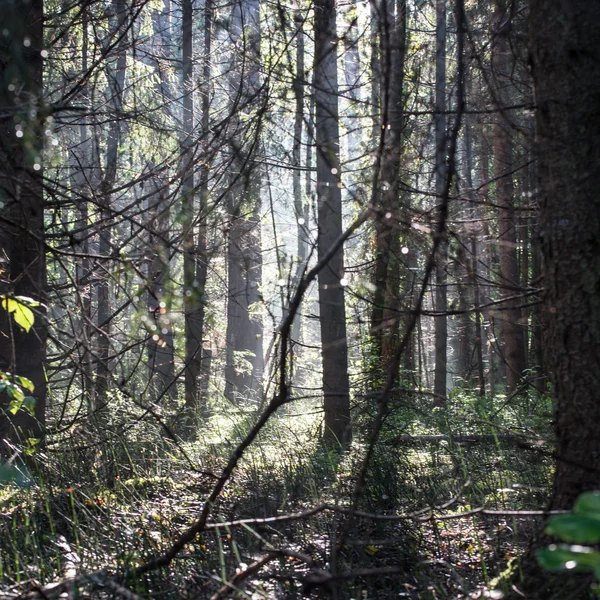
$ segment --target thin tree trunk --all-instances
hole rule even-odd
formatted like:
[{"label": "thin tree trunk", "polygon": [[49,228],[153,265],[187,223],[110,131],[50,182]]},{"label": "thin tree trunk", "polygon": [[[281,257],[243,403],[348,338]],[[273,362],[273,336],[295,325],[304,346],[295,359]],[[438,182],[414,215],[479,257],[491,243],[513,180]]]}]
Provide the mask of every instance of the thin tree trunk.
[{"label": "thin tree trunk", "polygon": [[[99,255],[102,256],[97,286],[97,318],[99,331],[97,345],[96,387],[95,396],[97,403],[92,409],[91,419],[103,421],[102,413],[107,409],[108,397],[106,393],[110,387],[110,342],[112,314],[110,303],[110,271],[112,248],[111,224],[112,218],[111,195],[116,180],[118,163],[118,152],[121,139],[121,117],[126,71],[126,40],[123,36],[116,49],[117,58],[115,68],[107,67],[107,73],[111,108],[115,112],[109,126],[104,174],[99,185],[100,216],[98,225],[99,235]],[[124,0],[113,0],[116,21],[115,36],[122,36],[126,18],[126,6]]]},{"label": "thin tree trunk", "polygon": [[[315,0],[315,46],[314,79],[316,145],[317,153],[318,243],[318,259],[322,260],[342,233],[342,218],[339,143],[336,13],[334,0]],[[348,354],[343,279],[344,279],[343,248],[340,248],[319,275],[319,298],[325,420],[325,438],[340,444],[342,448],[347,447],[351,440],[350,406],[348,366]]]},{"label": "thin tree trunk", "polygon": [[[296,36],[296,70],[294,84],[295,104],[294,133],[292,154],[294,210],[297,223],[296,281],[298,282],[306,266],[308,251],[308,207],[303,197],[301,163],[302,138],[304,118],[304,101],[305,69],[304,50],[305,42],[304,38],[302,13],[298,10],[295,15],[295,20],[297,29]],[[292,342],[300,342],[302,322],[299,310],[292,329]]]},{"label": "thin tree trunk", "polygon": [[381,69],[379,52],[380,50],[380,25],[382,21],[381,9],[378,7],[378,2],[369,2],[371,17],[370,27],[371,29],[371,53],[370,62],[371,84],[371,95],[370,99],[371,105],[370,109],[372,120],[372,134],[371,136],[374,147],[378,147],[378,141],[380,137],[381,117],[380,92],[381,92]]},{"label": "thin tree trunk", "polygon": [[[517,257],[516,219],[514,201],[514,188],[512,178],[513,167],[511,130],[505,114],[499,113],[494,124],[494,172],[496,183],[496,202],[498,206],[499,250],[500,257],[501,295],[505,299],[500,314],[507,382],[507,393],[515,391],[526,366],[525,361],[523,335],[521,321],[520,299],[513,299],[521,290]],[[497,101],[504,105],[508,100],[506,87],[510,85],[510,74],[508,28],[508,16],[505,0],[496,0],[495,25],[493,41],[493,69],[496,80]]]},{"label": "thin tree trunk", "polygon": [[[446,38],[446,0],[436,0],[436,114],[435,124],[436,140],[435,174],[436,196],[440,203],[445,190],[447,173],[446,152]],[[435,271],[435,311],[441,314],[435,317],[435,367],[434,390],[434,406],[445,406],[447,391],[447,317],[444,313],[447,309],[447,275],[448,249],[447,240],[442,240],[439,247]]]},{"label": "thin tree trunk", "polygon": [[165,395],[173,401],[176,396],[174,358],[174,344],[172,303],[167,286],[170,276],[170,260],[169,251],[165,241],[169,231],[170,213],[166,198],[167,184],[159,178],[152,177],[149,184],[154,187],[149,199],[150,227],[149,225],[152,259],[149,269],[148,280],[148,310],[154,321],[154,334],[148,342],[148,364],[150,372],[150,380],[151,398],[155,401],[162,399]]},{"label": "thin tree trunk", "polygon": [[[206,207],[208,199],[208,157],[203,157],[199,183],[200,211],[197,216],[194,198],[195,189],[194,174],[194,116],[193,43],[193,0],[184,0],[182,7],[182,58],[183,68],[182,79],[184,92],[183,109],[183,134],[181,142],[183,163],[182,196],[182,206],[184,221],[184,290],[185,338],[185,405],[191,433],[195,432],[197,418],[206,415],[206,398],[202,398],[200,379],[207,375],[208,371],[202,371],[202,342],[204,327],[205,290],[207,273],[206,238]],[[212,0],[205,0],[204,15],[204,64],[201,93],[202,101],[202,129],[205,134],[208,128],[210,61],[212,16]],[[199,221],[197,236],[195,232],[197,221]]]},{"label": "thin tree trunk", "polygon": [[[248,137],[252,140],[244,146],[239,135],[242,125],[238,112],[246,112],[259,101],[260,29],[258,0],[237,0],[232,9],[231,38],[234,50],[229,76],[229,87],[235,100],[232,105],[231,124],[232,178],[227,207],[231,220],[228,241],[228,283],[225,386],[225,394],[232,402],[247,395],[262,394],[262,382],[264,366],[262,317],[256,308],[260,305],[260,287],[262,280],[262,260],[260,222],[260,169],[257,154],[260,143],[260,116],[252,120],[253,129]],[[235,54],[243,47],[243,54]]]},{"label": "thin tree trunk", "polygon": [[347,132],[347,162],[348,166],[346,180],[349,191],[353,193],[355,179],[353,173],[356,167],[355,162],[359,152],[359,122],[357,118],[357,108],[360,97],[360,62],[358,40],[358,27],[357,22],[358,16],[356,0],[349,0],[345,8],[345,13],[343,18],[345,30],[343,37],[344,47],[344,77],[346,89],[344,94],[347,105],[345,119],[345,125]]},{"label": "thin tree trunk", "polygon": [[[89,410],[94,404],[93,393],[94,395],[92,353],[92,284],[91,280],[92,266],[89,256],[90,252],[90,234],[88,202],[98,182],[98,175],[94,167],[92,142],[89,130],[84,120],[78,127],[79,142],[73,149],[71,184],[76,196],[76,228],[75,237],[77,241],[75,249],[82,256],[77,259],[76,274],[77,293],[81,315],[78,334],[79,355],[78,359],[82,374],[82,393]],[[89,20],[87,7],[82,7],[82,72],[88,72],[88,30]],[[81,103],[88,104],[88,87],[84,85],[81,92]]]},{"label": "thin tree trunk", "polygon": [[[206,146],[204,159],[201,164],[199,177],[200,181],[199,191],[200,219],[198,231],[196,277],[197,286],[203,296],[201,304],[198,308],[197,321],[201,326],[201,331],[197,331],[198,338],[202,340],[204,332],[205,307],[206,305],[205,294],[208,271],[209,257],[207,243],[209,206],[209,181],[210,159],[208,150]],[[201,112],[201,124],[203,136],[208,136],[210,121],[211,65],[213,14],[213,0],[205,0],[204,11],[204,59],[202,81],[200,89],[202,101]],[[208,391],[212,353],[210,349],[201,349],[201,358],[202,362],[199,377],[200,394],[198,400],[198,411],[205,416],[209,415],[208,402]]]},{"label": "thin tree trunk", "polygon": [[[479,239],[484,231],[481,225],[481,218],[473,181],[474,164],[473,157],[473,117],[467,109],[464,119],[464,144],[465,148],[464,167],[464,179],[467,197],[471,204],[468,214],[470,218],[468,237],[470,241],[470,255],[467,267],[469,278],[472,285],[475,323],[475,350],[474,354],[476,362],[478,387],[480,396],[485,396],[485,382],[483,348],[483,339],[484,333],[482,325],[483,313],[479,308],[481,304],[480,279],[480,244]],[[465,77],[466,97],[471,97],[471,79],[469,72],[468,65],[464,67]]]},{"label": "thin tree trunk", "polygon": [[381,93],[382,111],[381,134],[384,138],[380,178],[383,190],[376,222],[376,244],[373,306],[371,318],[371,334],[376,355],[380,360],[383,371],[392,360],[396,352],[400,320],[400,310],[401,270],[400,227],[402,206],[401,205],[400,170],[404,121],[403,107],[404,64],[406,49],[406,6],[404,1],[384,0],[381,5],[382,20],[379,37],[381,41]]}]

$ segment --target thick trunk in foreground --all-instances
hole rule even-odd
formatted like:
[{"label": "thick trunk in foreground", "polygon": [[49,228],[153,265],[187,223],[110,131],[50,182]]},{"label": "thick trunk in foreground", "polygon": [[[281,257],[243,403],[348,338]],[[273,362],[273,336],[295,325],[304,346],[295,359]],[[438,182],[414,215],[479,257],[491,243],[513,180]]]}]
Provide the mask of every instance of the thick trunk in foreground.
[{"label": "thick trunk in foreground", "polygon": [[[316,145],[317,151],[318,242],[318,260],[322,260],[342,233],[342,216],[339,147],[338,93],[336,54],[336,12],[333,0],[318,0],[315,4],[315,63],[314,80]],[[325,437],[346,447],[351,439],[349,396],[348,362],[343,279],[343,248],[340,248],[319,275],[319,299],[322,354],[325,421]]]},{"label": "thick trunk in foreground", "polygon": [[[46,284],[46,270],[44,240],[43,193],[41,174],[41,146],[42,122],[39,114],[42,90],[42,0],[3,2],[0,19],[0,28],[5,32],[0,41],[0,107],[11,117],[0,120],[0,198],[3,220],[0,226],[0,293],[4,296],[26,296],[43,302]],[[46,384],[44,366],[47,329],[43,310],[37,310],[33,327],[27,334],[13,319],[4,308],[0,308],[0,371],[28,378],[35,386],[34,396],[36,401],[33,415],[22,409],[13,416],[5,412],[10,400],[4,392],[0,397],[0,453],[12,452],[4,446],[6,441],[12,443],[31,437],[42,439],[44,435]],[[23,43],[23,39],[31,41],[27,48]]]},{"label": "thick trunk in foreground", "polygon": [[600,487],[600,305],[600,167],[598,161],[600,151],[600,4],[586,0],[571,0],[567,11],[564,2],[532,0],[531,26],[536,104],[537,147],[539,160],[538,178],[541,201],[540,233],[546,292],[544,309],[545,331],[545,357],[556,400],[556,430],[560,460],[556,470],[553,508],[568,508],[580,492]]},{"label": "thick trunk in foreground", "polygon": [[[557,460],[551,509],[569,509],[581,491],[600,489],[600,298],[600,168],[598,162],[600,149],[600,4],[586,0],[530,0],[530,24],[532,71],[535,85],[536,122],[536,142],[540,207],[540,231],[545,291],[543,311],[545,338],[545,359],[555,398],[555,427],[557,442]],[[525,591],[526,597],[546,600],[587,597],[585,578],[568,582],[565,574],[551,578],[538,567],[530,554],[523,565],[525,580],[518,586]]]}]

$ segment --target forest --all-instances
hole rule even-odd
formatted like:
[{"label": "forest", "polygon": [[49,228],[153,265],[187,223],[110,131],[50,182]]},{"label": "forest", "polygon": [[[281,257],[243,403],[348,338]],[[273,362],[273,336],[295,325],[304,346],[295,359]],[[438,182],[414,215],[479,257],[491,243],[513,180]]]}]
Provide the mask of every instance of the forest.
[{"label": "forest", "polygon": [[0,0],[0,599],[273,599],[572,600],[600,598],[600,6],[589,0]]}]

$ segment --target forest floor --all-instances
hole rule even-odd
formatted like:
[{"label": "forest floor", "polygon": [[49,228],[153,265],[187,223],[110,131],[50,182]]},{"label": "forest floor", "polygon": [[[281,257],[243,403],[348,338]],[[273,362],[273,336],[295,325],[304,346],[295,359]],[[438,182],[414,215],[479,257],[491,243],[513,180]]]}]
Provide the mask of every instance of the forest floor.
[{"label": "forest floor", "polygon": [[[151,570],[142,577],[132,579],[127,572],[168,551],[178,536],[198,518],[206,497],[227,459],[248,426],[232,416],[226,425],[221,417],[206,427],[201,443],[141,443],[147,432],[107,451],[82,454],[66,445],[38,456],[29,487],[6,485],[0,489],[0,597],[13,598],[43,587],[46,598],[52,596],[50,584],[70,580],[70,587],[57,589],[67,597],[182,598],[307,598],[369,599],[402,598],[432,600],[502,597],[493,591],[495,581],[523,551],[532,533],[539,527],[540,517],[517,514],[513,511],[544,509],[551,473],[548,459],[508,439],[488,434],[491,427],[466,428],[444,439],[438,427],[400,428],[390,425],[373,455],[367,480],[357,508],[365,513],[348,522],[348,508],[366,449],[358,438],[343,458],[320,447],[314,420],[299,424],[298,415],[289,413],[272,423],[242,461],[211,512],[210,525],[167,566]],[[262,520],[287,515],[296,515],[282,522]],[[106,486],[108,457],[115,461]],[[483,514],[480,509],[495,510],[499,514]]]}]

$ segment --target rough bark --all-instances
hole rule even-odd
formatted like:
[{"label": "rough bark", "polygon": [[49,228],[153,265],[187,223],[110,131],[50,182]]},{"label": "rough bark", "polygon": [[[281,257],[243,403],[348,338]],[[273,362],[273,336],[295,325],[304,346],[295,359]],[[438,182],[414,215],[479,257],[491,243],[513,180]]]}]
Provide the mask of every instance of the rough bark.
[{"label": "rough bark", "polygon": [[540,231],[545,289],[544,315],[546,360],[556,401],[556,429],[559,459],[556,469],[553,508],[568,508],[583,490],[597,489],[600,484],[600,346],[600,198],[600,169],[597,159],[600,153],[600,7],[597,3],[578,0],[569,3],[533,0],[531,14],[532,57],[536,99],[536,124],[540,205]]},{"label": "rough bark", "polygon": [[[600,151],[600,4],[586,0],[530,0],[530,41],[532,72],[535,86],[536,152],[538,159],[538,187],[540,203],[540,231],[545,292],[543,311],[545,339],[544,356],[555,399],[555,428],[558,458],[556,466],[551,509],[570,509],[581,492],[600,488],[600,298],[600,170],[597,159]],[[512,596],[548,600],[589,597],[589,579],[585,577],[542,573],[533,556],[533,549],[543,541],[538,540],[522,565],[524,580],[517,585],[522,593]]]},{"label": "rough bark", "polygon": [[[0,38],[0,104],[9,117],[0,120],[0,198],[3,218],[0,224],[0,294],[7,296],[26,296],[41,302],[45,301],[46,276],[41,149],[43,128],[42,63],[43,36],[42,32],[43,6],[41,0],[10,0],[3,3],[0,19],[0,28],[5,32]],[[22,409],[13,416],[5,410],[10,400],[4,392],[0,396],[0,453],[11,452],[4,443],[15,443],[31,437],[43,439],[45,426],[46,381],[44,370],[47,326],[43,307],[37,307],[34,324],[28,334],[18,326],[4,308],[0,308],[0,371],[28,378],[35,386],[34,396],[36,401],[33,415]],[[29,46],[24,45],[23,40],[29,40]]]},{"label": "rough bark", "polygon": [[[505,300],[500,311],[501,331],[506,369],[507,392],[512,393],[517,387],[526,366],[521,318],[520,300],[516,298],[521,290],[517,254],[516,216],[514,199],[512,131],[506,115],[501,110],[495,120],[493,133],[494,147],[494,174],[496,182],[496,203],[498,207],[498,233],[500,264],[500,281],[501,295]],[[496,100],[502,107],[509,102],[511,82],[509,33],[510,29],[510,17],[505,0],[497,0],[494,18],[492,70],[494,75]]]},{"label": "rough bark", "polygon": [[[315,43],[314,82],[317,165],[318,235],[318,257],[321,261],[342,233],[342,213],[339,147],[338,92],[336,14],[334,0],[316,0],[315,5]],[[349,444],[351,437],[349,398],[348,355],[343,279],[344,275],[343,248],[340,248],[319,275],[319,298],[325,420],[325,438],[337,442],[344,448]]]}]

